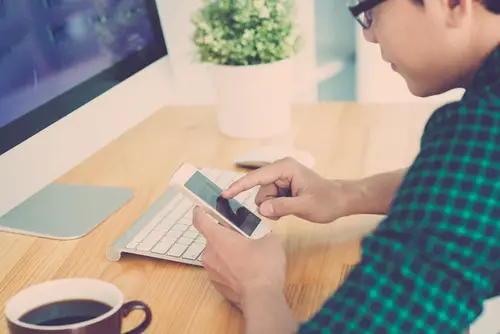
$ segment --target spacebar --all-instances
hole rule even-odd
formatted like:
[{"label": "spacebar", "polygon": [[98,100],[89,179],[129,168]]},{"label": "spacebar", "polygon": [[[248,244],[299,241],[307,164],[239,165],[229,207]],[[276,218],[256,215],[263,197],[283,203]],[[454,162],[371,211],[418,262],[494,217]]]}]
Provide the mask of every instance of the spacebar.
[{"label": "spacebar", "polygon": [[188,259],[192,260],[196,259],[203,250],[205,247],[205,245],[197,243],[194,243],[189,247],[182,257],[186,259]]}]

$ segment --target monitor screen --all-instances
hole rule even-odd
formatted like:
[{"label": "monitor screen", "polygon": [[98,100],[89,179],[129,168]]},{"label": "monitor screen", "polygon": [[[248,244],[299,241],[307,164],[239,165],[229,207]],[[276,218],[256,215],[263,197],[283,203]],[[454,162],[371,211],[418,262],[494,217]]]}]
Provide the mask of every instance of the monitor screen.
[{"label": "monitor screen", "polygon": [[146,0],[0,0],[0,96],[0,155],[113,87],[140,70],[167,54],[155,1]]}]

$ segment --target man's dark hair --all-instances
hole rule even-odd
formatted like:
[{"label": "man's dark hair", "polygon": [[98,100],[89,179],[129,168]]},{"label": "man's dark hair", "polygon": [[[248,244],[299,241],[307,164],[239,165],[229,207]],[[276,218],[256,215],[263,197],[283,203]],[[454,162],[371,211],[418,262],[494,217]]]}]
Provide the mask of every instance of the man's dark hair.
[{"label": "man's dark hair", "polygon": [[482,2],[487,9],[492,12],[496,14],[500,14],[500,1],[498,0],[483,0]]},{"label": "man's dark hair", "polygon": [[[500,0],[482,0],[481,2],[483,3],[484,7],[493,13],[498,14],[500,14]],[[423,0],[413,0],[414,2],[418,4],[423,5]]]}]

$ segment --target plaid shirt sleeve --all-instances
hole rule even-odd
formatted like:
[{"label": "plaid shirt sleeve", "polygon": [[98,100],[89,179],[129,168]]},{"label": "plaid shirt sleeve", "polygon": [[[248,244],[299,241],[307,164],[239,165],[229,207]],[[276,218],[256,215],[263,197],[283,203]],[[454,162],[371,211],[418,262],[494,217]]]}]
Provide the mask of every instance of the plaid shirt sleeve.
[{"label": "plaid shirt sleeve", "polygon": [[500,90],[489,97],[490,101],[496,101],[497,105],[486,103],[479,99],[471,99],[446,105],[436,111],[428,121],[422,137],[420,151],[402,183],[387,216],[372,234],[364,239],[362,245],[362,259],[335,293],[311,319],[300,327],[299,333],[343,334],[348,333],[432,333],[439,334],[458,333],[464,330],[481,314],[483,301],[498,291],[500,267]]},{"label": "plaid shirt sleeve", "polygon": [[420,152],[407,174],[394,200],[390,213],[374,232],[364,239],[362,260],[339,289],[310,321],[301,326],[300,333],[427,333],[445,334],[458,332],[469,326],[481,313],[483,301],[492,294],[496,283],[495,274],[500,270],[500,110],[472,109],[460,103],[445,105],[433,115],[426,126]]}]

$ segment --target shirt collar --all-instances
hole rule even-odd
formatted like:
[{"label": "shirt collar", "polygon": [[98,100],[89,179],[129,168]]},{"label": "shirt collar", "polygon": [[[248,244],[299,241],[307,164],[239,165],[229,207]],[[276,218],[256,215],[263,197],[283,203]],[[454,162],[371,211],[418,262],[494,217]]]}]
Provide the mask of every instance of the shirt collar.
[{"label": "shirt collar", "polygon": [[479,68],[474,77],[470,85],[466,89],[465,99],[469,92],[478,92],[483,91],[492,85],[496,85],[500,84],[500,45],[488,55]]}]

